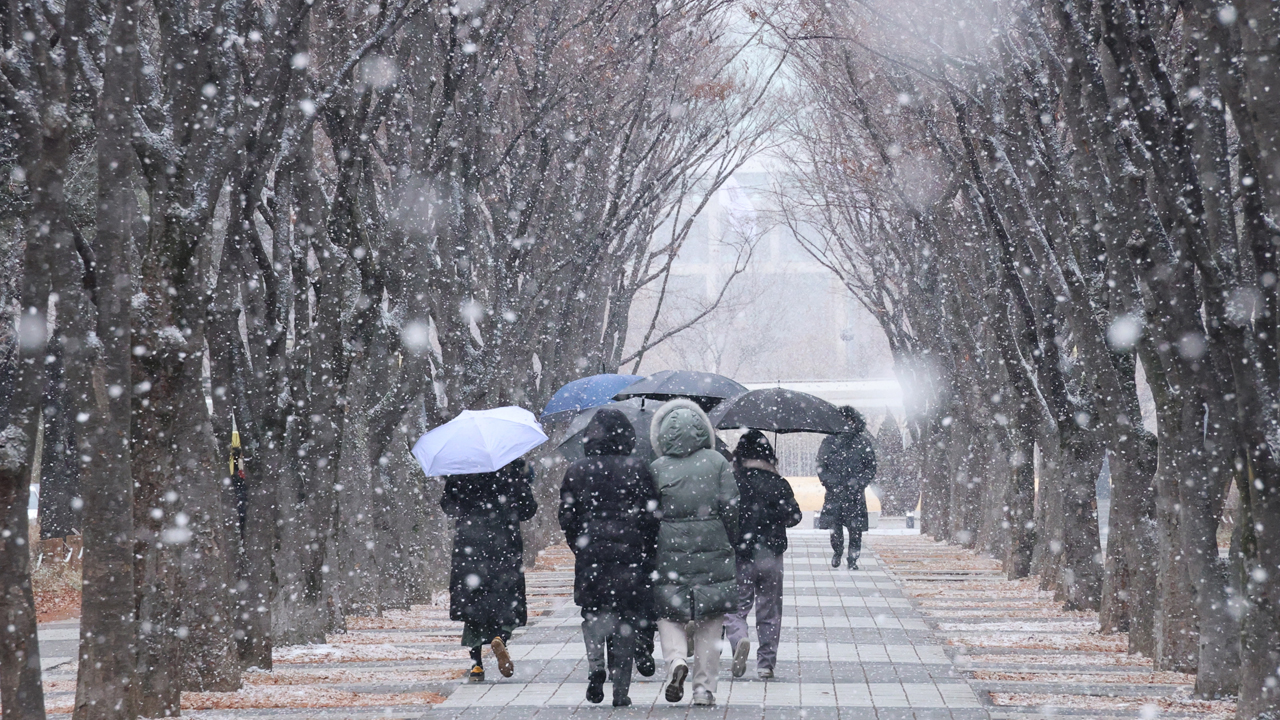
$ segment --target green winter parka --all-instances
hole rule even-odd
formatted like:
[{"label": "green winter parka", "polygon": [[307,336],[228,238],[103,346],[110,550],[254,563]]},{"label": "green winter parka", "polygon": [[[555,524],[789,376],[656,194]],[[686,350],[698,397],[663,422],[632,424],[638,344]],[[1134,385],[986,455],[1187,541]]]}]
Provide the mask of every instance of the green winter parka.
[{"label": "green winter parka", "polygon": [[663,405],[653,416],[650,435],[657,458],[650,467],[661,500],[662,514],[657,547],[657,576],[653,582],[658,616],[683,623],[736,610],[737,591],[734,550],[730,539],[737,537],[739,492],[731,464],[714,449],[714,432],[708,417],[695,403],[685,400],[674,400]]}]

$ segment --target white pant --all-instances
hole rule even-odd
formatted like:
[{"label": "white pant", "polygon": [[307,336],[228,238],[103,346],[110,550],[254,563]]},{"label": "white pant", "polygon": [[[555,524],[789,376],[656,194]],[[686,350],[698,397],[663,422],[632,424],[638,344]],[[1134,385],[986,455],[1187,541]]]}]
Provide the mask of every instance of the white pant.
[{"label": "white pant", "polygon": [[694,645],[694,662],[692,668],[693,691],[703,689],[715,694],[721,653],[720,638],[725,615],[719,614],[696,620],[686,624],[660,618],[657,624],[664,659],[667,665],[668,678],[675,662],[685,658],[688,647],[688,641],[691,635]]}]

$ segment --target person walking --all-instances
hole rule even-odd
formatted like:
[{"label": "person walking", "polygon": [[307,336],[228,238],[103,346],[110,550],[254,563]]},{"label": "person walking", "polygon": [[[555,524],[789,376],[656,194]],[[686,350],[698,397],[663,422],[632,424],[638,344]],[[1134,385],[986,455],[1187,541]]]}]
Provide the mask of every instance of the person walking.
[{"label": "person walking", "polygon": [[606,673],[612,681],[613,707],[630,706],[629,690],[634,657],[643,668],[647,658],[648,676],[653,674],[652,641],[653,605],[651,576],[656,566],[659,499],[649,467],[643,460],[631,456],[636,444],[636,433],[624,414],[614,409],[601,409],[593,416],[583,434],[584,458],[573,463],[564,474],[558,520],[575,558],[574,600],[581,608],[589,672],[586,699],[594,704],[602,702]]},{"label": "person walking", "polygon": [[522,459],[517,459],[494,472],[449,476],[440,503],[445,514],[456,519],[450,582],[450,619],[465,622],[461,644],[471,649],[472,667],[468,677],[470,682],[483,682],[485,678],[482,657],[483,646],[489,643],[503,677],[512,677],[514,669],[506,644],[515,628],[527,624],[527,612],[524,574],[522,564],[524,550],[520,523],[533,517],[538,507],[531,488],[533,478],[532,468]]},{"label": "person walking", "polygon": [[831,532],[830,540],[834,555],[831,566],[839,567],[844,548],[844,531],[849,531],[848,568],[856,571],[861,549],[861,535],[868,527],[868,515],[865,492],[875,475],[877,467],[874,450],[867,432],[865,419],[857,410],[849,406],[844,406],[839,409],[845,417],[850,428],[847,432],[828,436],[820,445],[816,459],[819,478],[826,491],[822,514],[823,525],[829,527]]},{"label": "person walking", "polygon": [[790,485],[776,470],[776,453],[762,432],[751,430],[741,437],[734,452],[734,471],[739,493],[739,529],[735,543],[738,599],[736,610],[725,617],[726,634],[733,652],[732,676],[736,678],[744,675],[750,648],[747,618],[754,604],[759,645],[757,652],[757,674],[762,679],[773,678],[781,629],[783,582],[783,555],[789,546],[785,530],[800,523],[802,514]]},{"label": "person walking", "polygon": [[662,507],[657,550],[657,576],[654,589],[658,615],[658,630],[667,671],[664,695],[668,702],[678,702],[684,697],[684,682],[690,671],[685,659],[690,638],[693,644],[693,704],[714,706],[720,653],[719,643],[725,615],[736,606],[735,555],[731,538],[737,537],[739,492],[730,463],[714,449],[714,428],[705,413],[692,401],[677,399],[662,405],[651,420],[650,437],[658,457],[650,464]]}]

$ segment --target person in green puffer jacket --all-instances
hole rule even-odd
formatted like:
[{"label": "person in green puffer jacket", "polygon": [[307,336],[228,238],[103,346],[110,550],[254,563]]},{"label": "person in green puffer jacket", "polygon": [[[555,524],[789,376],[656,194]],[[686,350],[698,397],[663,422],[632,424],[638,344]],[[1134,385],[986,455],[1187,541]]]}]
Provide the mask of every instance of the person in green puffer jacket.
[{"label": "person in green puffer jacket", "polygon": [[690,671],[684,658],[691,638],[694,646],[693,703],[713,706],[720,656],[719,643],[724,615],[737,607],[735,554],[731,539],[738,537],[738,488],[731,464],[714,449],[714,430],[705,413],[691,400],[673,400],[660,407],[652,419],[650,438],[658,457],[650,466],[661,501],[662,517],[658,536],[656,577],[654,588],[662,650],[667,666],[665,697],[670,703],[683,699],[683,684]]}]

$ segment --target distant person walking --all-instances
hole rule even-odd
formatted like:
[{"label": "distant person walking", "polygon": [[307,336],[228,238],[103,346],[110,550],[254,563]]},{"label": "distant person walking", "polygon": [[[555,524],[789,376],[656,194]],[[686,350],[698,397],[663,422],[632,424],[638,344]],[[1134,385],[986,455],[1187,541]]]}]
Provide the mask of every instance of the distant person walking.
[{"label": "distant person walking", "polygon": [[584,457],[567,468],[562,486],[558,521],[575,556],[574,600],[582,609],[584,642],[586,646],[589,672],[586,699],[593,703],[602,702],[606,675],[612,680],[613,707],[630,706],[629,690],[634,657],[641,663],[642,674],[653,675],[651,624],[655,623],[651,575],[656,568],[659,498],[647,462],[631,456],[636,444],[636,433],[623,412],[603,408],[593,416],[583,434]]},{"label": "distant person walking", "polygon": [[684,696],[684,682],[690,671],[685,659],[690,637],[694,645],[693,704],[707,706],[714,705],[720,654],[719,642],[725,614],[736,608],[735,555],[731,538],[737,538],[739,493],[730,463],[714,449],[714,430],[705,413],[693,402],[675,399],[659,408],[652,419],[650,437],[658,458],[650,465],[663,508],[658,540],[658,564],[654,590],[658,608],[658,629],[667,670],[665,697],[668,702],[679,702]]},{"label": "distant person walking", "polygon": [[874,478],[877,468],[874,450],[867,432],[865,419],[857,410],[849,406],[844,406],[839,409],[848,422],[851,431],[829,436],[820,445],[816,459],[819,478],[826,491],[822,514],[823,525],[830,528],[833,553],[832,566],[839,567],[844,548],[844,531],[849,530],[848,568],[856,571],[861,549],[862,533],[868,529],[868,514],[865,495],[866,489]]},{"label": "distant person walking", "polygon": [[515,628],[527,624],[527,612],[524,574],[522,564],[524,550],[520,523],[534,517],[537,507],[532,491],[533,471],[523,459],[518,459],[494,472],[449,476],[440,503],[445,514],[456,519],[450,583],[450,619],[465,622],[461,644],[470,648],[473,665],[468,677],[470,682],[482,682],[484,678],[482,652],[484,644],[490,644],[501,674],[511,678],[514,668],[506,646]]},{"label": "distant person walking", "polygon": [[725,617],[725,625],[733,656],[732,674],[734,678],[744,676],[750,648],[747,617],[754,604],[759,645],[757,652],[757,673],[763,679],[773,678],[781,627],[784,565],[782,556],[789,546],[785,530],[800,523],[802,515],[790,484],[777,473],[775,451],[763,434],[752,429],[741,437],[734,452],[734,471],[739,493],[739,530],[735,544],[738,600],[737,609]]}]

